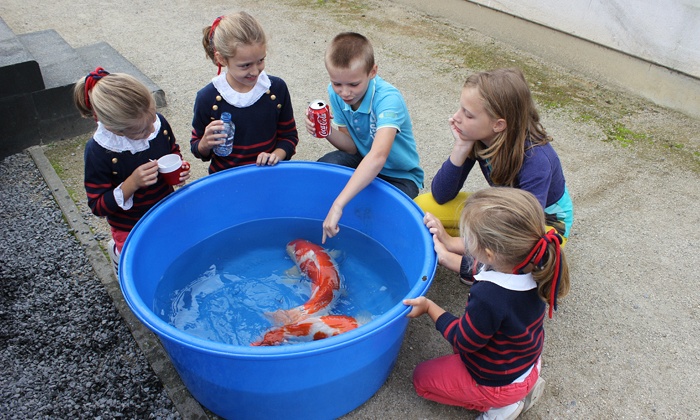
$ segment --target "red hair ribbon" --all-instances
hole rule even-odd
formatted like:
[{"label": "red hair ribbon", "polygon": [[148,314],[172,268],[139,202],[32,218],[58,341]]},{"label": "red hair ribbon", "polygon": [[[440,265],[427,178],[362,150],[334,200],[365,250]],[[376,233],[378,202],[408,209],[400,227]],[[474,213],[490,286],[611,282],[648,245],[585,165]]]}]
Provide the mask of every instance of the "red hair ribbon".
[{"label": "red hair ribbon", "polygon": [[553,279],[553,283],[550,288],[549,307],[549,318],[553,317],[553,310],[557,310],[557,297],[559,289],[559,281],[561,277],[561,248],[562,238],[554,229],[550,229],[545,235],[540,238],[526,258],[513,269],[513,274],[522,274],[521,270],[532,262],[538,268],[542,268],[543,260],[548,253],[548,244],[555,243],[555,263]]},{"label": "red hair ribbon", "polygon": [[86,108],[92,109],[89,98],[89,93],[93,88],[97,82],[103,77],[110,74],[110,73],[105,70],[101,67],[97,67],[94,71],[90,72],[85,78],[85,84],[84,91]]},{"label": "red hair ribbon", "polygon": [[[223,18],[223,16],[218,16],[212,24],[210,28],[209,35],[209,43],[213,51],[216,52],[215,45],[214,47],[213,41],[213,37],[215,29],[217,28]],[[218,68],[217,76],[221,73],[221,68],[222,68],[221,64],[217,62]]]}]

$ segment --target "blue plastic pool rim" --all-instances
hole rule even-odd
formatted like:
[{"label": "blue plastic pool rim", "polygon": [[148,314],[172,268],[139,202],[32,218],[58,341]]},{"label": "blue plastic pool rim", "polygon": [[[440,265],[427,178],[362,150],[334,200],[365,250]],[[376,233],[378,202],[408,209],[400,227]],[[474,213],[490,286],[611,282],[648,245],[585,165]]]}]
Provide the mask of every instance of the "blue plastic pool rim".
[{"label": "blue plastic pool rim", "polygon": [[[430,241],[431,246],[426,247],[425,260],[431,262],[428,272],[422,273],[421,277],[409,291],[404,298],[385,313],[354,330],[322,340],[278,346],[261,347],[233,345],[201,338],[182,331],[162,319],[141,299],[133,281],[127,281],[120,269],[119,281],[125,300],[137,318],[153,332],[188,348],[209,354],[239,358],[262,358],[267,357],[284,358],[316,353],[320,349],[326,350],[345,347],[359,340],[364,340],[399,321],[409,313],[410,308],[402,303],[403,299],[412,298],[423,295],[429,288],[437,268],[437,259],[433,248],[430,233],[425,229],[426,240]],[[177,199],[179,193],[206,181],[208,177],[220,176],[224,173],[230,171],[261,170],[253,165],[246,165],[209,175],[194,181],[162,200],[149,210],[137,223],[132,231],[137,232],[140,226],[148,223],[170,199]],[[347,171],[351,175],[352,169],[336,165],[317,162],[294,162],[284,161],[277,165],[305,167],[311,165],[327,165],[338,171]],[[380,184],[379,187],[392,189],[399,194],[405,194],[384,180],[377,178],[371,182]],[[407,205],[411,206],[421,221],[423,212],[413,200],[406,196]],[[130,233],[124,245],[125,251],[128,247],[133,237]],[[120,267],[125,267],[124,257],[126,253],[122,252]]]}]

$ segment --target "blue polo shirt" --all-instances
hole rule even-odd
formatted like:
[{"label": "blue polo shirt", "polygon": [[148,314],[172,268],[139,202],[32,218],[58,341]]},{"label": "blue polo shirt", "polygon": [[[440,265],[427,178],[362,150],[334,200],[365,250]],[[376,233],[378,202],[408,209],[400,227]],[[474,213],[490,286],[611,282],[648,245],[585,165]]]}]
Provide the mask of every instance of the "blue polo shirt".
[{"label": "blue polo shirt", "polygon": [[357,111],[353,111],[350,105],[346,104],[333,90],[332,84],[328,85],[328,90],[334,122],[337,126],[347,128],[360,154],[365,157],[369,152],[378,129],[388,127],[397,129],[397,133],[387,160],[380,174],[395,178],[404,178],[412,180],[419,188],[423,188],[424,172],[419,165],[419,157],[412,129],[412,125],[406,104],[400,92],[393,86],[376,75],[370,82],[367,90]]}]

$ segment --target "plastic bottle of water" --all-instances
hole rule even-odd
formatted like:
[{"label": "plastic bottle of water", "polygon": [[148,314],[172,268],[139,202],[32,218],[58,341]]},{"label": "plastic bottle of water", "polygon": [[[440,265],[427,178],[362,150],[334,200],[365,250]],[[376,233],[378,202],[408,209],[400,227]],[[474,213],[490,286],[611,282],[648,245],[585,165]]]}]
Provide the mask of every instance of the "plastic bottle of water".
[{"label": "plastic bottle of water", "polygon": [[221,115],[221,119],[224,124],[224,130],[219,132],[219,134],[224,133],[228,134],[223,144],[217,145],[213,149],[214,153],[219,156],[228,156],[232,151],[232,149],[235,131],[235,126],[231,119],[231,114],[227,112],[223,112]]}]

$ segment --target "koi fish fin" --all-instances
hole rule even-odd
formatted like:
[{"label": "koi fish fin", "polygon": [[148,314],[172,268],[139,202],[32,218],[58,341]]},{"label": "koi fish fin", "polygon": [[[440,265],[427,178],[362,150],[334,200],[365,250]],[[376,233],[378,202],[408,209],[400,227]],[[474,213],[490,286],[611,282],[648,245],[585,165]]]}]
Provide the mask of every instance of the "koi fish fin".
[{"label": "koi fish fin", "polygon": [[309,314],[301,307],[298,307],[286,310],[282,309],[272,312],[265,312],[264,315],[273,325],[283,325],[287,324],[296,323],[308,318]]},{"label": "koi fish fin", "polygon": [[375,317],[371,312],[364,310],[360,311],[359,311],[355,317],[356,321],[357,321],[358,325],[365,325],[372,321]]},{"label": "koi fish fin", "polygon": [[302,274],[298,266],[296,265],[295,265],[284,271],[284,274],[289,277],[294,278],[295,281],[298,281]]},{"label": "koi fish fin", "polygon": [[336,264],[336,265],[340,265],[345,260],[346,256],[345,252],[344,252],[340,250],[335,249],[327,251],[328,254]]}]

